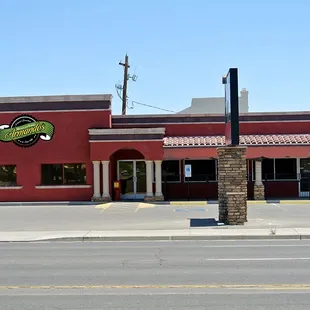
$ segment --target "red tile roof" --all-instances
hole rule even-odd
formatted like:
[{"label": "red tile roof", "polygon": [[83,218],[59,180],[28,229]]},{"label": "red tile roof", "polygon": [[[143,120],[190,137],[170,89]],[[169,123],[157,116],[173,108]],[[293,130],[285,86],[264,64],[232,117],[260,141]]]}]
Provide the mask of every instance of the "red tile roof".
[{"label": "red tile roof", "polygon": [[[283,135],[240,135],[240,144],[243,145],[281,145],[310,145],[310,134],[287,134]],[[204,147],[210,147],[225,146],[225,136],[195,136],[193,137],[164,137],[164,147],[193,147],[197,146]]]}]

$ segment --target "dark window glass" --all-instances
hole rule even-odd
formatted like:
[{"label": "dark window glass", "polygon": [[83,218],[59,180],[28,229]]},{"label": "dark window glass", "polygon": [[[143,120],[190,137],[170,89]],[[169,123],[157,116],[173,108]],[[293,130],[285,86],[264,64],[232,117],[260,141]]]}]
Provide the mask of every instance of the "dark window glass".
[{"label": "dark window glass", "polygon": [[62,185],[63,183],[63,172],[62,165],[60,164],[42,164],[41,169],[41,184],[44,185]]},{"label": "dark window glass", "polygon": [[275,178],[274,173],[274,160],[272,159],[263,159],[262,164],[262,176],[263,180],[273,180]]},{"label": "dark window glass", "polygon": [[64,164],[64,184],[73,184],[71,185],[78,184],[86,184],[86,165],[84,164]]},{"label": "dark window glass", "polygon": [[185,160],[185,165],[191,165],[192,178],[185,178],[185,181],[195,182],[212,181],[216,181],[216,161],[214,160]]},{"label": "dark window glass", "polygon": [[252,181],[253,172],[253,168],[252,170],[250,169],[252,162],[253,161],[247,160],[246,159],[246,163],[247,179],[248,181]]},{"label": "dark window glass", "polygon": [[255,162],[257,161],[254,160],[249,161],[251,162],[252,171],[251,174],[251,180],[255,181],[256,179],[256,166]]},{"label": "dark window glass", "polygon": [[297,179],[297,166],[296,159],[290,158],[292,159],[275,159],[275,165],[276,179]]},{"label": "dark window glass", "polygon": [[180,161],[178,160],[167,160],[162,162],[162,181],[165,182],[179,182],[180,180]]},{"label": "dark window glass", "polygon": [[310,158],[303,158],[305,159],[300,159],[300,168],[301,174],[305,174],[303,173],[309,174],[310,172]]},{"label": "dark window glass", "polygon": [[305,192],[310,193],[310,159],[308,158],[304,158],[306,159],[300,159],[300,188],[301,192]]},{"label": "dark window glass", "polygon": [[0,187],[9,186],[15,186],[17,185],[16,176],[16,165],[0,165]]}]

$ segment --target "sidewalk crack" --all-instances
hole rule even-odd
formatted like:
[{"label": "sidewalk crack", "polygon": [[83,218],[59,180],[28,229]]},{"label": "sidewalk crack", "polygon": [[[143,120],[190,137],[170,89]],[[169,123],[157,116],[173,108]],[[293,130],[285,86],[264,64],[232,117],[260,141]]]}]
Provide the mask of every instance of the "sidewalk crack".
[{"label": "sidewalk crack", "polygon": [[298,234],[299,238],[299,240],[302,240],[302,235],[295,229],[297,228],[293,228],[294,231]]},{"label": "sidewalk crack", "polygon": [[85,237],[92,231],[90,229],[82,238],[82,242],[84,242],[85,241]]}]

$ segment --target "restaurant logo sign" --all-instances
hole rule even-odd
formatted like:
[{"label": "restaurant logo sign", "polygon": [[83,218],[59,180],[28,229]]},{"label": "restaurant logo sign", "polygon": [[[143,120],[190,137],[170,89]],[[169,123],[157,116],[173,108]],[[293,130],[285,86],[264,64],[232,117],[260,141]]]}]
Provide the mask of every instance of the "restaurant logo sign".
[{"label": "restaurant logo sign", "polygon": [[54,132],[54,126],[52,123],[45,121],[38,121],[33,117],[29,115],[22,115],[17,117],[12,121],[10,125],[0,125],[0,142],[12,142],[16,145],[22,147],[30,147],[36,144],[40,139],[45,141],[49,141],[53,138]]}]

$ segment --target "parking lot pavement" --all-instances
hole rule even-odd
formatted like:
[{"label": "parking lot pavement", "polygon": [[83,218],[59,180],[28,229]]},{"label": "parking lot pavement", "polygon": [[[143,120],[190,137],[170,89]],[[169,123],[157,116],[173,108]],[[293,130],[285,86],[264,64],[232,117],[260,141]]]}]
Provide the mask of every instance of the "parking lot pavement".
[{"label": "parking lot pavement", "polygon": [[[198,203],[180,205],[158,204],[153,204],[134,202],[115,202],[106,204],[73,206],[63,205],[41,206],[37,205],[33,206],[0,206],[0,231],[52,231],[63,230],[67,231],[80,230],[153,230],[186,229],[192,227],[211,227],[218,226],[218,205],[214,204],[196,204]],[[284,227],[299,228],[310,227],[309,219],[310,217],[310,201],[309,204],[296,205],[292,204],[279,204],[275,203],[263,204],[253,204],[248,206],[248,221],[244,226],[245,228]]]}]

